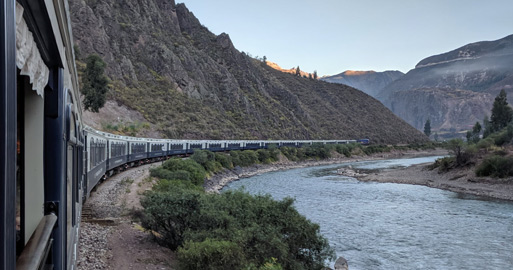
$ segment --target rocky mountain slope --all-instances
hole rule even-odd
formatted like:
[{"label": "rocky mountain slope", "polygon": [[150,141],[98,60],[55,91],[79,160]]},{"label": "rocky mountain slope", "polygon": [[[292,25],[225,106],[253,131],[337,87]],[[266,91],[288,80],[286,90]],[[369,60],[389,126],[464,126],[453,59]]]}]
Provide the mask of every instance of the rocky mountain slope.
[{"label": "rocky mountain slope", "polygon": [[418,129],[422,129],[426,120],[430,117],[432,127],[436,130],[446,130],[450,129],[463,130],[469,129],[477,120],[481,121],[485,114],[489,113],[495,97],[502,88],[509,93],[510,101],[513,96],[513,34],[502,39],[491,41],[476,42],[446,53],[429,57],[421,61],[404,76],[389,85],[376,97],[399,116]]},{"label": "rocky mountain slope", "polygon": [[343,84],[356,88],[374,97],[378,96],[381,91],[392,82],[402,77],[404,73],[397,71],[386,71],[382,72],[368,71],[353,71],[349,70],[339,74],[331,76],[326,76],[321,78],[321,80],[328,82]]},{"label": "rocky mountain slope", "polygon": [[182,4],[176,4],[171,0],[167,1],[107,0],[103,1],[85,0],[70,0],[74,38],[81,59],[92,53],[99,54],[107,63],[107,74],[111,81],[108,108],[102,109],[104,115],[129,110],[136,111],[129,119],[122,114],[115,117],[94,117],[98,121],[85,120],[91,125],[108,130],[121,122],[125,125],[136,125],[130,119],[143,119],[146,123],[136,134],[156,134],[166,138],[253,139],[291,139],[370,138],[373,142],[392,143],[418,142],[426,139],[422,134],[394,115],[379,102],[362,92],[348,86],[332,84],[299,77],[278,71],[238,51],[233,45],[227,34],[214,35]]}]

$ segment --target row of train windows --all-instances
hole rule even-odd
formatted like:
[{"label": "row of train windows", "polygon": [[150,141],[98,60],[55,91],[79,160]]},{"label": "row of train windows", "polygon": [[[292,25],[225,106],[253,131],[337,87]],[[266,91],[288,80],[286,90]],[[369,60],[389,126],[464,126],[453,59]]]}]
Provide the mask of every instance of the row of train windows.
[{"label": "row of train windows", "polygon": [[124,143],[112,143],[111,146],[111,157],[116,157],[126,155],[126,144]]},{"label": "row of train windows", "polygon": [[170,150],[183,150],[184,146],[183,148],[183,144],[170,144],[169,146]]},{"label": "row of train windows", "polygon": [[164,145],[165,144],[154,144],[152,145],[151,146],[151,152],[159,151],[163,151]]},{"label": "row of train windows", "polygon": [[92,168],[106,160],[106,143],[101,141],[92,141],[90,144],[90,159],[89,157],[90,163],[90,167]]},{"label": "row of train windows", "polygon": [[145,143],[141,143],[135,144],[135,143],[131,145],[131,153],[133,154],[142,153],[146,152],[146,145]]}]

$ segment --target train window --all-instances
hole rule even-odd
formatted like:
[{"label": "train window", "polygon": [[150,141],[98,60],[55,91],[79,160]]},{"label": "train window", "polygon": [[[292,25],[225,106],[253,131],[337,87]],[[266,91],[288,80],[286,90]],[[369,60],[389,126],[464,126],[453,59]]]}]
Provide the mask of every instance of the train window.
[{"label": "train window", "polygon": [[183,150],[183,144],[171,144],[170,147],[171,150]]}]

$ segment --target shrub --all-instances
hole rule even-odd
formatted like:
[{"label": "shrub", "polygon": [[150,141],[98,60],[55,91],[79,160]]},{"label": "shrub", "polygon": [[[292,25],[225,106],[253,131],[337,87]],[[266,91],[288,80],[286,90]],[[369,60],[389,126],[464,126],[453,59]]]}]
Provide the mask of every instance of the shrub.
[{"label": "shrub", "polygon": [[440,158],[435,161],[430,167],[432,169],[438,168],[438,171],[441,172],[446,172],[450,170],[455,164],[455,157],[443,157],[445,158]]},{"label": "shrub", "polygon": [[242,152],[238,150],[235,151],[230,151],[230,155],[233,166],[241,166],[240,153]]},{"label": "shrub", "polygon": [[215,155],[213,152],[206,150],[195,149],[194,153],[190,158],[195,161],[206,169],[206,165],[208,161],[215,161]]},{"label": "shrub", "polygon": [[178,171],[187,171],[190,175],[190,181],[197,185],[203,185],[206,174],[204,167],[199,164],[191,159],[171,159],[163,163],[163,168],[169,171],[175,172]]},{"label": "shrub", "polygon": [[144,227],[157,233],[161,237],[157,237],[157,241],[161,244],[166,246],[173,250],[175,250],[183,244],[185,231],[191,227],[194,223],[195,216],[200,210],[200,200],[201,192],[179,188],[174,188],[163,192],[150,192],[141,200],[141,204],[144,208],[145,217],[142,222]]},{"label": "shrub", "polygon": [[161,179],[158,183],[153,186],[153,191],[160,192],[165,192],[172,191],[175,189],[186,189],[199,191],[203,191],[203,187],[202,186],[198,186],[189,181],[177,180],[173,180]]},{"label": "shrub", "polygon": [[201,242],[192,242],[190,241],[186,242],[184,246],[178,249],[178,257],[180,268],[185,270],[208,269],[241,269],[244,263],[244,259],[243,252],[238,244],[228,241],[216,240],[208,238]]},{"label": "shrub", "polygon": [[510,124],[504,129],[502,131],[491,136],[494,140],[495,141],[495,145],[500,146],[507,144],[512,142],[513,136],[513,124]]},{"label": "shrub", "polygon": [[[278,202],[267,195],[253,196],[245,192],[237,191],[218,194],[207,194],[200,192],[176,188],[165,192],[151,192],[141,201],[145,209],[144,226],[160,234],[159,240],[169,247],[175,249],[182,245],[178,252],[181,269],[259,269],[281,269],[280,265],[285,269],[321,269],[325,261],[335,256],[327,241],[320,233],[319,226],[311,222],[297,212],[293,205],[293,200],[288,198]],[[270,265],[269,258],[277,258]]]},{"label": "shrub", "polygon": [[259,149],[255,152],[257,152],[259,162],[267,164],[272,162],[271,157],[270,151],[269,151],[265,149]]},{"label": "shrub", "polygon": [[483,162],[477,167],[476,172],[476,176],[489,176],[502,178],[510,176],[513,176],[513,157],[506,157],[497,155],[493,155],[483,160]]},{"label": "shrub", "polygon": [[233,167],[232,159],[230,155],[228,155],[221,153],[215,153],[215,160],[220,163],[222,167],[230,169],[234,168]]},{"label": "shrub", "polygon": [[258,164],[258,155],[255,151],[251,150],[247,150],[240,152],[239,157],[240,162],[239,165],[244,167],[256,164],[257,162]]},{"label": "shrub", "polygon": [[344,156],[349,157],[351,156],[351,154],[350,150],[348,146],[342,144],[338,144],[335,149],[339,154],[343,154]]},{"label": "shrub", "polygon": [[283,146],[285,147],[281,147],[280,150],[285,157],[291,161],[296,161],[298,160],[297,153],[297,148],[293,147],[289,147]]},{"label": "shrub", "polygon": [[188,171],[182,170],[172,171],[165,169],[161,167],[157,167],[157,168],[150,169],[150,174],[152,177],[156,177],[161,179],[176,180],[190,181],[191,177],[191,175]]},{"label": "shrub", "polygon": [[494,145],[494,140],[492,138],[488,137],[486,138],[481,140],[476,144],[479,149],[487,149]]}]

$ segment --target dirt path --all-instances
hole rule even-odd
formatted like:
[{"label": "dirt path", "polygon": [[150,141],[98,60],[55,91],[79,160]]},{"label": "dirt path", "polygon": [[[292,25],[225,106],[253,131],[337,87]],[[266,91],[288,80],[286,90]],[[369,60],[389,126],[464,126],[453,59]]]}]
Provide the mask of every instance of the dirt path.
[{"label": "dirt path", "polygon": [[129,213],[134,210],[141,209],[140,198],[144,191],[150,189],[153,183],[149,179],[149,168],[161,164],[158,163],[135,168],[112,177],[100,185],[84,205],[91,213],[90,221],[82,221],[81,228],[78,268],[83,270],[98,269],[147,269],[151,270],[176,269],[174,253],[168,249],[160,246],[153,241],[148,233],[144,232],[140,226],[132,221]]}]

